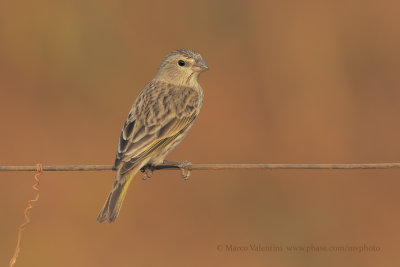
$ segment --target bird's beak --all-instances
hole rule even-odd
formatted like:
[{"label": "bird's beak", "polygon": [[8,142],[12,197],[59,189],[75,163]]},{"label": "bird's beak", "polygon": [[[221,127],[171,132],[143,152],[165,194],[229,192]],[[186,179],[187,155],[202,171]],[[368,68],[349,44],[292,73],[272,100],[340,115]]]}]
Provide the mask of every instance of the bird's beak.
[{"label": "bird's beak", "polygon": [[209,69],[208,65],[206,64],[204,60],[200,59],[197,59],[193,65],[192,65],[191,69],[195,72],[200,72],[205,71]]}]

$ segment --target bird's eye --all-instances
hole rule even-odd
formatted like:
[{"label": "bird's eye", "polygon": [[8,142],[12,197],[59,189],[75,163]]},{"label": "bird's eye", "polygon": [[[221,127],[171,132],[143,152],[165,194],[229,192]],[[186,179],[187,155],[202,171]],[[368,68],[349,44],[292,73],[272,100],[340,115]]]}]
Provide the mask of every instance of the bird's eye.
[{"label": "bird's eye", "polygon": [[179,60],[178,63],[179,66],[185,66],[185,61],[181,60]]}]

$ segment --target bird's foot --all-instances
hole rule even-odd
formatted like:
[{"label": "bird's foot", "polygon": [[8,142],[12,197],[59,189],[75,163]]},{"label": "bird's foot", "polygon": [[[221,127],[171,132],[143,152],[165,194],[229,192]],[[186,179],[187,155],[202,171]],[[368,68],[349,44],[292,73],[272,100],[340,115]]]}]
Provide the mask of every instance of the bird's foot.
[{"label": "bird's foot", "polygon": [[190,176],[192,168],[192,163],[188,161],[177,162],[173,161],[165,161],[164,159],[163,164],[176,166],[177,167],[180,169],[181,175],[184,180],[188,180]]},{"label": "bird's foot", "polygon": [[154,169],[154,166],[150,164],[148,164],[146,165],[139,170],[144,173],[143,180],[147,180],[147,179],[152,177]]},{"label": "bird's foot", "polygon": [[192,167],[192,163],[188,161],[183,161],[181,162],[180,162],[179,166],[181,173],[181,175],[185,181],[189,179],[191,173]]}]

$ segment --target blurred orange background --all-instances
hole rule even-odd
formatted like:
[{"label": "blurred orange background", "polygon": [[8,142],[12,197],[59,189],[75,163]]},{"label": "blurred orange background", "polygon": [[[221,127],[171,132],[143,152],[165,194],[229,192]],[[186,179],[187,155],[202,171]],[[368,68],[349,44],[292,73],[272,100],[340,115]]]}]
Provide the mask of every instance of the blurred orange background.
[{"label": "blurred orange background", "polygon": [[[363,163],[400,161],[400,89],[400,21],[398,1],[153,1],[0,1],[0,114],[2,124],[0,134],[0,165],[35,165],[113,164],[119,134],[130,107],[141,89],[152,79],[161,60],[169,52],[183,47],[198,50],[211,68],[199,78],[205,93],[203,109],[185,141],[169,156],[168,160],[188,160],[194,163]],[[400,266],[399,203],[400,170],[344,170],[194,171],[187,183],[180,178],[179,171],[158,171],[146,182],[138,175],[131,186],[119,217],[114,224],[98,224],[96,217],[106,198],[114,178],[114,172],[48,172],[41,176],[40,199],[31,212],[31,223],[24,232],[17,266]],[[12,256],[27,200],[33,197],[33,174],[29,172],[0,172],[0,262],[4,267]],[[282,246],[375,246],[381,249],[375,252],[226,252],[226,245],[247,246],[251,244]]]}]

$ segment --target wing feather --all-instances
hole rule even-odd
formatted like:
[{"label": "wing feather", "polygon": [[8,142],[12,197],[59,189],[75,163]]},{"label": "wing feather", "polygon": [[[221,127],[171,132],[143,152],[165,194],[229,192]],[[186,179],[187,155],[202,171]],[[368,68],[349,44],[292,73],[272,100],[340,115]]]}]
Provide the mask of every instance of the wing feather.
[{"label": "wing feather", "polygon": [[126,172],[133,168],[139,162],[145,158],[150,157],[172,142],[193,123],[198,114],[197,106],[199,97],[196,91],[191,88],[180,88],[179,91],[172,86],[165,84],[150,83],[142,92],[132,107],[121,133],[115,164],[116,168],[121,162],[125,162],[121,171]]}]

